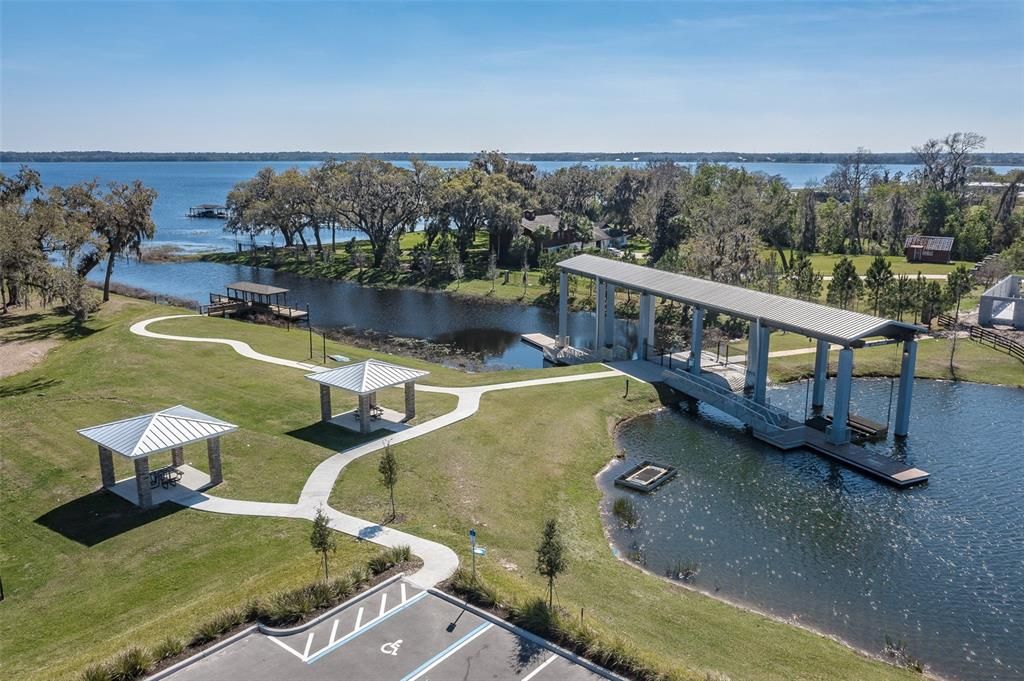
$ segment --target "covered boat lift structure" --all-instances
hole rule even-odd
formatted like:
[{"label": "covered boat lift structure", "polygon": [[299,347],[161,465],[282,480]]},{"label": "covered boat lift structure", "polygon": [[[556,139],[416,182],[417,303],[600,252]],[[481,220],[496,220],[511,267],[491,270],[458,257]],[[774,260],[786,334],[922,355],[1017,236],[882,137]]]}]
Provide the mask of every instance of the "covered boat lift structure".
[{"label": "covered boat lift structure", "polygon": [[[680,302],[692,309],[691,350],[687,366],[681,371],[665,372],[666,383],[693,398],[708,402],[750,425],[757,437],[785,449],[803,445],[832,454],[846,449],[852,439],[849,424],[854,349],[876,344],[902,343],[902,359],[894,431],[899,438],[908,435],[917,346],[916,334],[925,331],[921,327],[898,321],[669,272],[592,255],[579,255],[558,263],[560,271],[559,328],[556,344],[561,348],[569,347],[568,326],[568,276],[575,275],[595,279],[596,355],[609,355],[614,343],[615,294],[620,288],[640,293],[639,318],[640,359],[649,360],[655,337],[655,300],[659,298]],[[790,421],[787,413],[769,405],[766,398],[770,333],[775,330],[793,332],[816,340],[812,403],[815,412],[824,410],[829,350],[833,344],[840,346],[835,395],[830,424],[822,437],[807,426]],[[701,364],[705,314],[716,313],[748,321],[749,328],[744,395],[737,395],[704,376]]]}]

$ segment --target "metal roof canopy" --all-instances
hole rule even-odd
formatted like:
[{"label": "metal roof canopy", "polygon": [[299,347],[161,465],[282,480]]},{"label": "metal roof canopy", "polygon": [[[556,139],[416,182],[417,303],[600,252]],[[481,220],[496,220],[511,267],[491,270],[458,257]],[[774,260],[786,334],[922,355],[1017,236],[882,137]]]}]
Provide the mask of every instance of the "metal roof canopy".
[{"label": "metal roof canopy", "polygon": [[313,373],[306,375],[307,379],[328,386],[341,389],[361,395],[369,394],[382,389],[408,383],[429,374],[427,371],[417,370],[373,359],[369,359],[359,363]]},{"label": "metal roof canopy", "polygon": [[558,263],[558,267],[573,274],[598,278],[604,282],[750,321],[759,320],[767,326],[846,346],[859,347],[863,345],[863,339],[876,336],[907,339],[926,330],[915,325],[796,299],[655,269],[591,255],[579,255]]},{"label": "metal roof canopy", "polygon": [[166,410],[78,430],[78,433],[101,446],[129,459],[139,458],[215,437],[237,430],[237,426],[181,405]]},{"label": "metal roof canopy", "polygon": [[261,295],[271,295],[287,293],[289,289],[251,282],[238,281],[227,285],[225,288],[229,290],[234,290]]}]

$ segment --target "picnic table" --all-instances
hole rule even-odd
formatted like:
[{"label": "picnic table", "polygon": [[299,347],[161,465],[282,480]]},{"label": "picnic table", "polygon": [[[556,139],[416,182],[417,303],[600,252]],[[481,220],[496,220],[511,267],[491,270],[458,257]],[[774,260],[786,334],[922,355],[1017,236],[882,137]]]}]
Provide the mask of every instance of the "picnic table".
[{"label": "picnic table", "polygon": [[171,486],[175,486],[183,478],[183,472],[173,466],[168,466],[150,472],[150,485],[152,489],[158,486],[165,488]]}]

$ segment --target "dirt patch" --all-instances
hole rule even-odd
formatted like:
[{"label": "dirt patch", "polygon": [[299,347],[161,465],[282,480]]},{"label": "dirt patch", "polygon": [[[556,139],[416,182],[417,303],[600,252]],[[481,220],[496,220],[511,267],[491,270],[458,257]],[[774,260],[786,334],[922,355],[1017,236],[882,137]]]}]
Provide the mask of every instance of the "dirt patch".
[{"label": "dirt patch", "polygon": [[17,341],[0,343],[0,378],[4,378],[27,370],[39,363],[52,348],[58,345],[58,341],[51,339],[42,339],[33,341]]}]

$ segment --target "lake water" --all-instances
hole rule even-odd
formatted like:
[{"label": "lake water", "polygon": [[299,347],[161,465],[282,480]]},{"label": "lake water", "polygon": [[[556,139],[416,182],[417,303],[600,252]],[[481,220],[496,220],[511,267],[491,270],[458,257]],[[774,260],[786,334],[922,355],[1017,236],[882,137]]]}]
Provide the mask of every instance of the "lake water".
[{"label": "lake water", "polygon": [[[187,217],[189,207],[203,203],[223,204],[230,189],[238,182],[253,177],[260,168],[269,166],[280,172],[290,167],[309,168],[319,162],[233,162],[60,162],[31,164],[41,175],[45,185],[69,185],[85,180],[129,182],[136,179],[157,190],[159,195],[154,205],[153,216],[157,229],[153,245],[167,245],[190,251],[211,250],[234,250],[235,236],[223,232],[223,220],[191,219]],[[802,187],[810,180],[824,178],[833,168],[827,164],[764,163],[743,164],[748,170],[780,175],[794,187]],[[538,162],[538,170],[552,171],[574,164],[565,162]],[[465,167],[469,163],[462,161],[426,161],[444,167]],[[355,236],[362,239],[362,233],[340,229],[337,237],[340,242]],[[8,175],[18,171],[19,164],[0,162],[0,171]],[[892,172],[908,173],[916,167],[909,165],[885,166]],[[610,162],[602,165],[626,166],[635,165],[629,162]],[[264,237],[260,242],[269,242],[270,237]],[[998,167],[1001,173],[1010,168]]]},{"label": "lake water", "polygon": [[[889,442],[875,446],[932,474],[929,484],[900,491],[807,451],[781,452],[748,436],[730,419],[702,406],[700,417],[668,410],[633,420],[620,429],[616,443],[626,456],[599,477],[607,507],[615,497],[627,495],[635,502],[642,520],[637,530],[625,530],[612,523],[613,544],[624,553],[640,550],[650,570],[662,574],[679,560],[699,563],[694,586],[844,638],[857,646],[876,653],[883,649],[886,635],[906,641],[908,652],[941,674],[958,679],[1024,679],[1024,389],[923,380],[915,382],[912,431],[902,447]],[[678,476],[648,497],[612,487],[612,479],[626,468],[645,459],[678,466]],[[855,382],[854,411],[885,423],[891,382],[869,378]],[[800,384],[772,390],[772,402],[803,414],[807,386]]]}]

